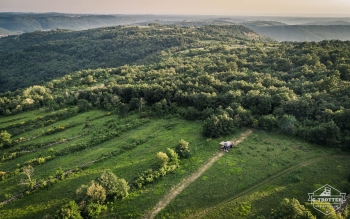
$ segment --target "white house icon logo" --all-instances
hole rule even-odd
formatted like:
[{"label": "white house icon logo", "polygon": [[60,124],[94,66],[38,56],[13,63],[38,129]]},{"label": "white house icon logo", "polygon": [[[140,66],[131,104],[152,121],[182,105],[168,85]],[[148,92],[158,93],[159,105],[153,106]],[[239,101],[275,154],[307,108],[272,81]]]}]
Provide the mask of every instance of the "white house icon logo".
[{"label": "white house icon logo", "polygon": [[345,197],[346,193],[342,193],[338,190],[327,184],[312,192],[314,193],[308,193],[309,197],[308,201],[310,201],[314,208],[322,213],[326,215],[328,215],[340,209],[342,205],[346,201]]},{"label": "white house icon logo", "polygon": [[324,187],[324,191],[319,195],[321,196],[331,196],[331,188],[329,187]]}]

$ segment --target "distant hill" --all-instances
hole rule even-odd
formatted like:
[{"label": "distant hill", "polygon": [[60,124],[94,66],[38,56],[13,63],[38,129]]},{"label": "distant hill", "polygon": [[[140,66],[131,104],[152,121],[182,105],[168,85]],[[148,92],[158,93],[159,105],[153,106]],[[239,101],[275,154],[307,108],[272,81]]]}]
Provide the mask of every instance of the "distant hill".
[{"label": "distant hill", "polygon": [[13,34],[19,33],[32,32],[38,30],[62,29],[81,30],[102,27],[124,25],[130,24],[138,22],[150,20],[154,20],[154,16],[150,15],[93,15],[71,14],[49,13],[40,14],[24,13],[0,13],[0,34],[4,34],[8,33]]},{"label": "distant hill", "polygon": [[337,39],[340,40],[350,40],[350,25],[330,25],[326,26],[314,25],[304,25],[306,26],[299,25],[277,26],[265,26],[247,25],[243,25],[253,30],[259,34],[263,36],[267,36],[272,38],[278,41],[317,41]]},{"label": "distant hill", "polygon": [[[160,20],[156,20],[151,22],[153,24],[166,25],[174,25],[186,27],[195,26],[215,25],[234,25],[234,23],[229,21],[222,20],[216,19],[207,19],[205,20],[192,20],[174,21]],[[136,23],[139,25],[148,25],[150,22],[139,22],[141,23]]]},{"label": "distant hill", "polygon": [[327,25],[325,26],[332,25],[350,25],[350,22],[340,20],[338,21],[321,21],[309,22],[302,25]]},{"label": "distant hill", "polygon": [[287,24],[281,22],[275,21],[263,21],[260,20],[256,21],[249,21],[241,23],[240,24],[244,26],[286,26]]}]

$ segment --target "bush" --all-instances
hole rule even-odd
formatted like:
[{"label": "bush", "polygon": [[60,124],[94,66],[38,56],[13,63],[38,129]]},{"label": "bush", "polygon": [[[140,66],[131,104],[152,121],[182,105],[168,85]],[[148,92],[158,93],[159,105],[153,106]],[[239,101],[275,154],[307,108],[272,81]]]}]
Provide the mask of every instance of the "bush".
[{"label": "bush", "polygon": [[185,158],[190,157],[191,154],[189,148],[189,143],[182,139],[181,139],[176,147],[175,150],[180,156],[180,157],[184,157]]},{"label": "bush", "polygon": [[107,196],[109,196],[115,199],[118,198],[123,198],[128,196],[128,192],[130,188],[125,180],[126,179],[120,179],[110,171],[108,171],[104,173],[97,179],[98,182],[106,191]]},{"label": "bush", "polygon": [[88,202],[89,201],[96,203],[103,203],[106,199],[106,191],[102,186],[97,183],[93,181],[92,181],[90,186],[87,189],[86,194],[88,198]]},{"label": "bush", "polygon": [[91,102],[90,104],[87,100],[81,99],[79,99],[77,105],[78,103],[78,112],[82,112],[87,111],[91,108],[92,108]]},{"label": "bush", "polygon": [[218,137],[231,133],[235,130],[236,126],[233,119],[229,117],[227,113],[223,113],[225,114],[215,116],[215,115],[212,116],[206,119],[204,123],[203,130],[203,135],[210,138],[215,137],[213,138]]},{"label": "bush", "polygon": [[1,131],[0,136],[0,148],[4,146],[5,146],[5,147],[10,145],[12,143],[11,138],[11,134],[9,133],[5,130],[3,131]]},{"label": "bush", "polygon": [[94,218],[98,218],[100,214],[102,211],[103,210],[107,210],[107,206],[105,205],[103,205],[95,203],[89,203],[86,207],[84,211],[84,212],[88,217],[89,218],[93,219]]},{"label": "bush", "polygon": [[297,119],[292,115],[288,115],[286,114],[280,119],[279,124],[279,130],[280,132],[285,134],[294,135],[296,133],[297,127]]},{"label": "bush", "polygon": [[169,161],[169,158],[167,154],[162,152],[158,152],[156,156],[156,160],[157,164],[161,167],[166,166],[166,165]]},{"label": "bush", "polygon": [[307,139],[312,142],[319,144],[330,145],[335,145],[340,142],[341,138],[341,133],[339,127],[332,121],[330,122],[321,124],[311,128],[303,127],[299,129],[299,135]]},{"label": "bush", "polygon": [[270,115],[261,116],[258,121],[259,126],[263,129],[268,131],[272,131],[276,129],[278,126],[278,121],[273,115],[269,114]]},{"label": "bush", "polygon": [[173,164],[178,166],[179,164],[179,156],[173,149],[167,148],[167,154],[170,160],[170,164]]},{"label": "bush", "polygon": [[74,201],[70,201],[70,202],[66,204],[60,209],[58,213],[57,218],[62,219],[83,219],[81,215],[80,216],[80,211],[79,207]]}]

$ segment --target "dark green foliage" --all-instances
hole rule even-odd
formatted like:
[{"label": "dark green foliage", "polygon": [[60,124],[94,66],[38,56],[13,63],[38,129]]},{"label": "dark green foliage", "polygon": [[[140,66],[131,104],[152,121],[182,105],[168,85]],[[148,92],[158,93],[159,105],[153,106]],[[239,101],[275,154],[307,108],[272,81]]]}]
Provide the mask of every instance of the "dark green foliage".
[{"label": "dark green foliage", "polygon": [[59,219],[82,219],[84,218],[80,215],[80,211],[79,206],[74,202],[76,201],[69,201],[68,203],[63,206],[62,207],[59,211],[57,217]]},{"label": "dark green foliage", "polygon": [[294,135],[296,133],[297,127],[297,121],[295,117],[290,115],[286,115],[286,114],[280,119],[279,124],[279,131],[282,133],[290,135]]},{"label": "dark green foliage", "polygon": [[177,145],[176,144],[175,150],[177,154],[181,157],[187,158],[191,156],[191,153],[189,147],[189,142],[185,141],[186,140],[181,139]]},{"label": "dark green foliage", "polygon": [[[196,29],[190,29],[186,34],[182,34],[182,29],[173,27],[169,28],[151,27],[147,28],[129,27],[123,27],[119,26],[81,31],[62,31],[36,32],[23,34],[19,36],[9,37],[2,39],[0,43],[0,49],[6,52],[0,53],[0,83],[1,87],[0,92],[26,87],[41,82],[60,77],[73,71],[91,68],[95,69],[98,68],[115,67],[133,63],[157,52],[168,48],[180,46],[185,46],[195,42],[199,38],[205,39],[208,35],[201,32],[207,32],[214,36],[220,33],[225,37],[240,36],[244,38],[246,33],[250,33],[250,30],[241,26],[232,26],[235,28],[211,27],[204,27]],[[89,84],[94,81],[88,78],[84,78],[81,83]]]},{"label": "dark green foliage", "polygon": [[330,122],[321,124],[311,128],[303,128],[299,129],[299,135],[310,140],[312,142],[319,144],[324,144],[332,146],[336,146],[337,144],[341,139],[341,133],[339,127],[332,121]]},{"label": "dark green foliage", "polygon": [[[349,98],[348,63],[350,59],[350,42],[333,41],[294,43],[280,43],[264,41],[252,32],[240,26],[229,26],[221,27],[215,26],[199,27],[183,28],[172,26],[155,26],[147,28],[124,27],[106,28],[81,32],[67,32],[57,36],[53,33],[35,33],[20,36],[33,40],[37,39],[38,50],[52,39],[61,39],[67,35],[81,37],[88,33],[92,33],[91,39],[99,38],[101,45],[108,41],[124,42],[120,49],[127,53],[134,54],[136,59],[143,58],[135,66],[127,65],[111,68],[79,71],[39,86],[33,86],[26,89],[6,93],[0,96],[0,114],[5,115],[15,114],[21,111],[43,107],[48,110],[69,106],[78,106],[78,111],[84,111],[92,107],[103,108],[124,116],[131,111],[137,111],[141,118],[147,118],[175,114],[190,120],[204,119],[203,134],[209,137],[219,137],[233,132],[239,127],[245,126],[279,131],[287,134],[300,136],[313,142],[348,148],[350,140],[349,135]],[[10,125],[5,129],[14,136],[37,127],[50,124],[59,119],[50,116],[23,124]],[[78,145],[77,150],[117,136],[128,127],[108,125],[109,130],[101,130],[95,133],[89,144]],[[161,48],[148,50],[153,43],[159,43]],[[136,54],[140,47],[145,49],[140,57]],[[100,54],[102,58],[110,49],[106,49]],[[102,59],[100,63],[106,64],[109,59]],[[110,50],[113,55],[120,47]],[[73,46],[80,43],[74,41]],[[68,47],[61,50],[67,52]],[[123,58],[127,59],[127,55],[123,54]],[[176,37],[176,42],[170,41]],[[69,51],[74,55],[76,51]],[[19,49],[26,46],[22,44]]]},{"label": "dark green foliage", "polygon": [[120,179],[110,171],[108,171],[104,173],[97,179],[97,182],[104,188],[105,188],[107,196],[111,197],[113,199],[120,198],[124,198],[128,196],[128,192],[130,188],[127,183],[124,179]]},{"label": "dark green foliage", "polygon": [[226,135],[227,134],[231,133],[235,130],[236,126],[235,121],[226,113],[219,115],[213,115],[205,120],[203,128],[203,134],[208,137],[214,137],[214,138]]},{"label": "dark green foliage", "polygon": [[2,147],[6,147],[10,145],[12,141],[11,138],[11,134],[9,133],[5,130],[3,131],[1,131],[0,134],[0,148]]},{"label": "dark green foliage", "polygon": [[274,219],[278,219],[282,218],[289,219],[316,219],[316,217],[312,215],[312,213],[306,209],[303,205],[301,205],[297,199],[289,199],[285,198],[277,209],[272,211],[270,217],[268,218]]},{"label": "dark green foliage", "polygon": [[85,215],[87,215],[87,218],[92,219],[99,218],[99,216],[103,210],[107,210],[107,206],[105,205],[100,204],[96,203],[89,203],[85,208],[83,212],[84,212]]},{"label": "dark green foliage", "polygon": [[270,115],[261,116],[259,120],[258,119],[258,123],[261,128],[265,130],[272,131],[276,130],[278,126],[278,121],[273,115],[269,114]]},{"label": "dark green foliage", "polygon": [[78,112],[83,112],[87,111],[92,107],[90,103],[86,100],[82,99],[80,99],[77,104],[78,106]]}]

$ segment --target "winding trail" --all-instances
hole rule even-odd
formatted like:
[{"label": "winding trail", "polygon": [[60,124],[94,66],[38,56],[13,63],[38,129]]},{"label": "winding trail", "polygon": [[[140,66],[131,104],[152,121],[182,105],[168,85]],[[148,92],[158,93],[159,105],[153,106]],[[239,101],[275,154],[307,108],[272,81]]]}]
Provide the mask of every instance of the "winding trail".
[{"label": "winding trail", "polygon": [[[163,209],[179,194],[189,185],[198,178],[210,167],[221,157],[224,155],[224,152],[218,152],[212,157],[202,166],[195,172],[186,178],[184,179],[177,185],[172,188],[169,193],[164,196],[149,213],[145,214],[143,218],[146,219],[152,219]],[[248,129],[246,132],[242,134],[238,140],[234,141],[235,145],[236,145],[242,142],[246,137],[252,133],[252,130]]]}]

